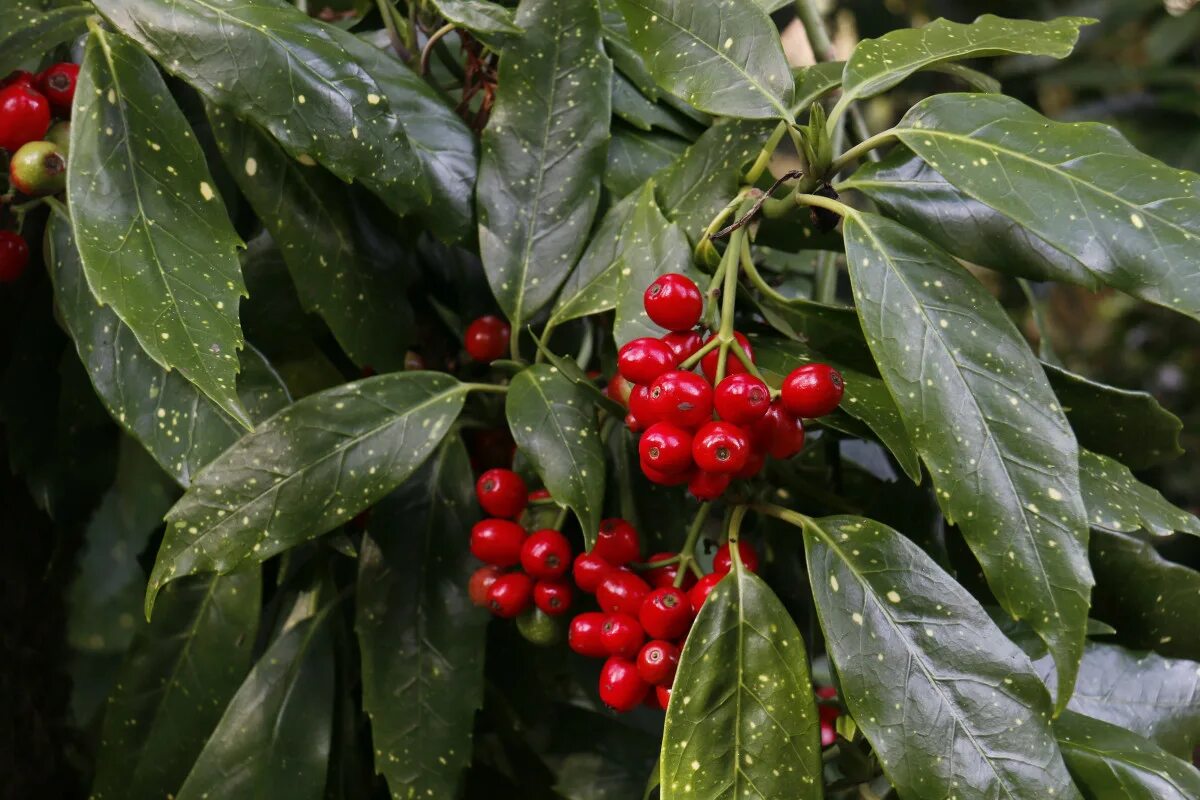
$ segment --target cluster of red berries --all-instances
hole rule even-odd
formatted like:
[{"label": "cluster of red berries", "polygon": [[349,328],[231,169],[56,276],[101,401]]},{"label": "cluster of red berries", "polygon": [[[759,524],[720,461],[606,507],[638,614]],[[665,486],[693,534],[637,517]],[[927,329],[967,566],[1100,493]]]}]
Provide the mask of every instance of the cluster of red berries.
[{"label": "cluster of red berries", "polygon": [[[11,187],[28,196],[35,197],[61,192],[65,188],[69,125],[66,121],[51,125],[54,117],[69,118],[79,70],[78,64],[56,63],[37,75],[23,71],[12,72],[0,85],[0,149],[9,152],[9,177]],[[15,281],[24,272],[29,260],[29,245],[18,232],[0,229],[0,284]]]},{"label": "cluster of red berries", "polygon": [[509,324],[495,315],[484,315],[472,321],[466,330],[464,337],[464,347],[471,358],[482,363],[489,363],[508,355],[511,333],[511,328]]},{"label": "cluster of red berries", "polygon": [[755,363],[752,349],[746,337],[738,331],[727,354],[724,375],[714,387],[718,372],[719,350],[715,346],[698,359],[702,375],[678,367],[712,340],[695,329],[703,313],[704,300],[695,283],[684,275],[669,272],[653,281],[644,294],[644,308],[652,321],[670,331],[661,338],[645,337],[629,341],[618,353],[618,376],[609,387],[609,395],[625,401],[622,381],[629,382],[627,427],[642,434],[639,443],[641,469],[651,481],[665,485],[687,485],[690,492],[701,501],[719,498],[734,478],[752,478],[761,470],[768,455],[778,459],[790,458],[804,447],[803,419],[824,416],[837,408],[843,393],[842,375],[826,364],[812,363],[798,367],[786,379],[776,399],[764,381],[752,374],[734,349],[740,349],[747,362]]},{"label": "cluster of red berries", "polygon": [[569,541],[560,531],[550,528],[537,530],[530,534],[517,522],[530,500],[549,495],[542,490],[529,494],[522,478],[510,469],[494,468],[483,473],[476,483],[476,496],[481,506],[490,517],[479,522],[471,529],[470,548],[473,556],[486,563],[471,576],[468,589],[473,603],[488,608],[495,616],[515,619],[535,607],[546,615],[555,616],[566,613],[571,606],[574,592],[566,576],[571,567],[573,552]]}]

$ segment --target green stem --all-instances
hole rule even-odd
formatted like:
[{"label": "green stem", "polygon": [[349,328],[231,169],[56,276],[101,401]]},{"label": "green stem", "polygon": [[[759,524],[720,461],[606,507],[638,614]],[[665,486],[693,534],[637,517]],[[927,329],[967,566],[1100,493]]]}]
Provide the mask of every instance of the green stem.
[{"label": "green stem", "polygon": [[[849,108],[849,114],[851,125],[857,138],[861,141],[865,141],[871,138],[871,134],[864,115],[858,105],[851,105]],[[872,150],[867,152],[867,157],[872,161],[879,161],[880,157],[877,151]]]},{"label": "green stem", "polygon": [[705,263],[702,257],[703,248],[712,248],[711,236],[723,227],[728,216],[741,205],[751,187],[745,187],[710,221],[694,250],[693,257],[699,263]]},{"label": "green stem", "polygon": [[[759,272],[751,259],[747,259],[742,262],[742,267],[743,271],[749,279],[752,285],[765,295],[780,303],[787,304],[791,303],[791,299],[783,295],[769,285]],[[786,201],[790,207],[794,208],[795,204],[788,197]]]},{"label": "green stem", "polygon": [[733,336],[734,328],[734,315],[736,307],[736,296],[741,247],[745,237],[745,229],[737,229],[731,236],[727,256],[732,255],[726,268],[723,288],[720,327],[717,338],[720,342],[717,369],[713,385],[717,385],[724,379],[730,343],[736,341]]},{"label": "green stem", "polygon": [[827,251],[823,251],[819,254],[816,264],[816,278],[813,295],[815,301],[828,305],[833,303],[836,299],[838,269],[835,262],[837,254]]},{"label": "green stem", "polygon": [[895,127],[866,138],[866,139],[835,158],[830,167],[830,175],[835,175],[843,169],[850,163],[859,159],[879,147],[896,139],[897,133]]},{"label": "green stem", "polygon": [[468,383],[463,386],[469,391],[489,393],[506,394],[510,388],[506,385],[489,384],[479,383]]},{"label": "green stem", "polygon": [[747,507],[757,513],[776,518],[798,527],[803,528],[811,520],[807,516],[771,503],[756,503]]},{"label": "green stem", "polygon": [[455,26],[451,23],[446,23],[430,35],[426,42],[424,47],[421,52],[419,64],[419,74],[423,75],[427,74],[429,66],[429,59],[439,41],[454,30]]},{"label": "green stem", "polygon": [[635,571],[647,571],[673,565],[680,562],[681,556],[678,554],[669,558],[658,560],[652,562],[644,563],[638,562],[631,565]]},{"label": "green stem", "polygon": [[792,195],[792,199],[797,205],[808,206],[814,206],[826,209],[836,213],[843,217],[853,214],[854,210],[848,206],[836,200],[819,195],[798,193]]},{"label": "green stem", "polygon": [[788,129],[788,123],[780,121],[761,150],[752,166],[745,176],[745,183],[751,185],[755,184],[765,170],[777,147]]},{"label": "green stem", "polygon": [[681,588],[686,577],[688,567],[695,568],[695,549],[700,532],[711,510],[711,502],[702,502],[689,528],[684,544],[679,553],[679,559],[680,567],[674,580],[674,588]]},{"label": "green stem", "polygon": [[806,35],[816,60],[821,63],[836,60],[836,56],[832,42],[818,8],[816,0],[796,0],[795,5],[796,13],[805,28]]},{"label": "green stem", "polygon": [[694,353],[678,365],[677,369],[686,371],[694,367],[704,355],[706,355],[719,345],[719,338],[713,337],[706,342]]},{"label": "green stem", "polygon": [[567,506],[562,506],[557,513],[552,527],[557,531],[561,531],[562,526],[565,524],[569,510]]}]

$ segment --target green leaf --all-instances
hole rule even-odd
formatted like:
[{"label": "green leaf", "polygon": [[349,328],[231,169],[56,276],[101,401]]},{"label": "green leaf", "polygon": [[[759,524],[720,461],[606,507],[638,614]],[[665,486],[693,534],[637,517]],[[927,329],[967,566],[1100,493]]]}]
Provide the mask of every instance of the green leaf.
[{"label": "green leaf", "polygon": [[695,131],[693,127],[682,123],[677,116],[666,108],[647,98],[633,82],[619,72],[614,71],[612,83],[612,108],[613,114],[638,129],[647,132],[657,128],[690,140],[695,137]]},{"label": "green leaf", "polygon": [[163,593],[157,615],[134,644],[120,672],[105,715],[96,762],[97,771],[90,796],[96,800],[158,800],[176,793],[249,667],[259,619],[261,587],[260,570],[256,567],[225,576],[192,577],[174,584]]},{"label": "green leaf", "polygon": [[611,415],[623,419],[627,411],[625,406],[609,397],[604,389],[600,388],[593,378],[589,378],[587,374],[571,356],[556,355],[544,342],[531,333],[538,350],[549,364],[559,370],[561,374],[577,386],[585,390],[593,402]]},{"label": "green leaf", "polygon": [[343,385],[303,398],[267,420],[210,463],[195,477],[191,487],[167,515],[168,526],[147,588],[146,611],[148,617],[161,586],[184,575],[208,571],[226,573],[248,563],[258,563],[347,522],[407,479],[439,444],[462,409],[468,387],[443,373],[406,372],[384,375]]},{"label": "green leaf", "polygon": [[1117,726],[1080,714],[1065,712],[1054,724],[1060,748],[1073,777],[1087,800],[1103,800],[1119,797],[1125,800],[1192,800],[1200,795],[1200,773],[1193,765],[1166,752],[1144,738]]},{"label": "green leaf", "polygon": [[622,265],[621,254],[623,246],[622,231],[632,218],[639,199],[638,193],[631,193],[607,211],[590,237],[588,244],[579,261],[564,283],[551,315],[551,323],[557,324],[581,317],[615,309],[617,288],[619,284]]},{"label": "green leaf", "polygon": [[109,305],[134,334],[147,355],[168,369],[176,369],[243,426],[251,427],[250,418],[236,392],[237,352],[244,344],[238,317],[238,302],[246,293],[236,252],[241,242],[226,214],[195,138],[152,61],[123,36],[96,29],[89,39],[80,73],[73,117],[67,192],[79,251],[88,283],[99,302]]},{"label": "green leaf", "polygon": [[320,800],[323,796],[331,744],[335,680],[334,651],[330,620],[332,608],[292,624],[265,652],[235,694],[177,794],[177,800],[201,800],[218,797],[224,800],[255,800],[266,797],[287,797],[296,800]]},{"label": "green leaf", "polygon": [[627,23],[616,0],[599,0],[602,32],[606,51],[613,60],[615,68],[631,81],[643,95],[653,101],[658,101],[661,96],[656,82],[630,37]]},{"label": "green leaf", "polygon": [[931,97],[913,107],[897,127],[898,138],[957,188],[1025,228],[1059,250],[1073,254],[1097,280],[1142,299],[1200,319],[1200,246],[1200,176],[1172,168],[1139,152],[1116,130],[1096,123],[1054,123],[1018,101],[999,95],[948,94]]},{"label": "green leaf", "polygon": [[975,599],[917,546],[887,526],[862,517],[840,516],[806,520],[803,529],[810,582],[829,653],[838,671],[842,695],[854,719],[872,745],[890,782],[902,796],[976,798],[1078,798],[1060,755],[1054,747],[1050,725],[1051,700],[1027,656],[1006,638]]},{"label": "green leaf", "polygon": [[1118,532],[1129,532],[1141,529],[1157,536],[1166,536],[1178,531],[1200,536],[1200,519],[1170,503],[1155,489],[1137,480],[1127,467],[1110,458],[1082,449],[1079,463],[1081,488],[1091,527]]},{"label": "green leaf", "polygon": [[[1089,642],[1084,651],[1074,692],[1069,705],[1069,710],[1105,721],[1152,740],[1172,754],[1190,758],[1193,749],[1200,741],[1200,665],[1192,661],[1164,658],[1153,653],[1131,651],[1115,645]],[[1052,690],[1055,683],[1054,667],[1047,656],[1034,661],[1035,667]]]},{"label": "green leaf", "polygon": [[858,420],[866,425],[893,454],[910,479],[917,483],[921,482],[921,468],[917,452],[909,437],[896,404],[883,381],[878,378],[866,375],[814,351],[802,343],[765,337],[751,336],[756,363],[769,386],[779,388],[789,373],[801,364],[817,362],[829,363],[842,374],[844,382],[844,395],[838,410],[822,419],[821,424],[856,435],[860,432],[849,422]]},{"label": "green leaf", "polygon": [[634,192],[655,174],[672,164],[687,147],[687,142],[673,135],[655,132],[644,132],[630,129],[624,126],[614,125],[608,150],[606,170],[603,181],[605,187],[617,197],[623,197]]},{"label": "green leaf", "polygon": [[793,113],[798,114],[806,110],[826,94],[841,85],[844,62],[824,62],[802,68],[793,70],[795,85],[795,96],[792,107]]},{"label": "green leaf", "polygon": [[[54,285],[56,306],[82,360],[97,396],[120,426],[136,439],[179,484],[187,488],[194,474],[241,436],[244,430],[178,372],[165,370],[147,355],[132,332],[110,308],[98,305],[88,288],[71,226],[60,206],[55,208],[47,224],[49,272]],[[290,402],[286,389],[263,357],[251,347],[242,352],[243,369],[238,378],[239,395],[252,420],[262,420]]]},{"label": "green leaf", "polygon": [[452,436],[412,479],[373,509],[359,560],[356,625],[362,660],[363,706],[371,719],[376,771],[386,776],[393,797],[456,797],[462,771],[471,761],[474,714],[483,700],[483,661],[488,614],[472,606],[466,589],[471,574],[478,566],[469,553],[465,533],[479,517],[468,456],[460,439]]},{"label": "green leaf", "polygon": [[702,111],[728,117],[793,119],[788,107],[793,99],[793,80],[777,30],[767,13],[754,3],[741,0],[697,7],[686,0],[618,0],[633,41],[658,85]]},{"label": "green leaf", "polygon": [[632,217],[621,232],[622,249],[616,295],[616,311],[613,330],[615,343],[620,346],[637,337],[661,337],[665,332],[650,320],[644,308],[644,295],[647,286],[664,273],[683,273],[699,283],[701,277],[692,266],[692,253],[687,238],[679,227],[665,218],[654,199],[655,185],[651,180],[643,187]]},{"label": "green leaf", "polygon": [[401,371],[411,332],[413,315],[402,276],[392,265],[379,264],[360,246],[355,235],[349,188],[320,167],[303,165],[291,159],[259,129],[209,105],[208,112],[215,140],[228,168],[280,250],[305,310],[318,314],[325,321],[344,350],[358,366],[369,366],[380,372]]},{"label": "green leaf", "polygon": [[723,800],[786,798],[805,800],[822,798],[821,758],[818,720],[803,638],[786,609],[764,581],[738,564],[713,590],[696,619],[682,652],[663,731],[660,770],[661,800],[688,798]]},{"label": "green leaf", "polygon": [[1094,529],[1088,552],[1097,583],[1093,613],[1116,627],[1122,644],[1139,648],[1152,649],[1163,655],[1200,661],[1200,639],[1196,635],[1195,607],[1200,600],[1200,572],[1162,557],[1151,544],[1135,536]]},{"label": "green leaf", "polygon": [[46,52],[84,32],[86,28],[85,22],[92,9],[86,5],[71,5],[55,8],[44,8],[42,4],[21,0],[5,7],[5,30],[0,35],[0,76],[5,76],[16,69],[37,64]]},{"label": "green leaf", "polygon": [[1161,406],[1155,397],[1146,392],[1125,390],[1094,381],[1060,367],[1045,363],[1043,367],[1054,391],[1064,409],[1081,446],[1115,458],[1133,469],[1143,469],[1169,461],[1182,454],[1178,439],[1183,426],[1179,418]]},{"label": "green leaf", "polygon": [[457,27],[470,31],[474,36],[494,50],[500,51],[523,34],[523,29],[516,24],[512,10],[487,0],[432,0],[432,4],[443,17]]},{"label": "green leaf", "polygon": [[487,276],[501,307],[517,331],[552,298],[581,253],[598,204],[609,131],[611,62],[602,52],[598,8],[593,4],[562,0],[523,0],[517,11],[517,23],[526,29],[521,51],[501,61],[494,108],[483,136],[483,152],[476,194],[478,206],[480,251]]},{"label": "green leaf", "polygon": [[1039,55],[1062,59],[1070,54],[1078,39],[1080,27],[1096,20],[1080,17],[1063,17],[1047,22],[1003,18],[987,14],[966,25],[940,18],[920,28],[895,30],[875,39],[865,39],[857,45],[845,67],[843,78],[843,95],[837,106],[843,107],[856,100],[877,95],[895,86],[913,73],[948,61],[1014,54]]},{"label": "green leaf", "polygon": [[789,338],[809,345],[816,350],[868,375],[879,374],[853,307],[830,305],[814,301],[803,296],[790,297],[786,302],[765,294],[760,294],[757,298],[759,308],[769,324]]},{"label": "green leaf", "polygon": [[846,255],[859,317],[884,381],[895,400],[913,444],[929,469],[946,520],[959,525],[1000,604],[1014,617],[1027,620],[1050,647],[1060,671],[1059,710],[1066,704],[1083,641],[1092,579],[1086,560],[1087,524],[1079,486],[1078,445],[1035,356],[995,298],[948,254],[900,225],[873,214],[853,212],[844,220]]},{"label": "green leaf", "polygon": [[574,383],[552,366],[541,364],[523,370],[512,379],[506,399],[506,414],[512,434],[519,448],[529,460],[554,498],[570,507],[578,517],[588,550],[594,543],[602,516],[605,480],[605,460],[592,402],[586,390]]}]

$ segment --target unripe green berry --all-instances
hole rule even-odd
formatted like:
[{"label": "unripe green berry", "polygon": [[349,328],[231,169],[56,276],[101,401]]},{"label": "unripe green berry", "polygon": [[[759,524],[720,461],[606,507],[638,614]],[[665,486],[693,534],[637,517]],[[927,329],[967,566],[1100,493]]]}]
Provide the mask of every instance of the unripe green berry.
[{"label": "unripe green berry", "polygon": [[69,157],[69,152],[70,122],[65,120],[58,122],[51,126],[44,139],[56,145],[64,158]]},{"label": "unripe green berry", "polygon": [[17,150],[10,162],[10,183],[23,194],[34,197],[56,194],[64,190],[66,181],[66,159],[56,144],[48,141],[37,141],[27,143]]},{"label": "unripe green berry", "polygon": [[518,631],[530,643],[540,646],[548,646],[553,644],[561,638],[561,633],[557,620],[539,609],[534,607],[517,617],[516,623]]}]

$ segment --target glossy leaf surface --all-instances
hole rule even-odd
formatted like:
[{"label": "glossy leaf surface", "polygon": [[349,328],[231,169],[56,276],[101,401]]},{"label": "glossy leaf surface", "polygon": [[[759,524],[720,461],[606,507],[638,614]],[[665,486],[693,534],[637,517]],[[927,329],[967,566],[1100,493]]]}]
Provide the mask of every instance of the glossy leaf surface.
[{"label": "glossy leaf surface", "polygon": [[91,13],[91,7],[81,4],[47,8],[45,4],[26,0],[18,0],[5,6],[5,30],[0,35],[0,76],[5,76],[26,64],[36,64],[45,52],[83,32],[87,16]]},{"label": "glossy leaf surface", "polygon": [[610,208],[596,227],[588,245],[575,268],[565,281],[550,319],[557,323],[614,309],[620,279],[622,244],[621,233],[632,218],[639,199],[638,194],[631,194]]},{"label": "glossy leaf surface", "polygon": [[432,3],[443,16],[458,27],[465,28],[490,47],[499,50],[523,33],[522,29],[516,24],[513,10],[487,0],[432,0]]},{"label": "glossy leaf surface", "polygon": [[1055,732],[1068,767],[1087,800],[1105,800],[1119,797],[1123,800],[1190,800],[1200,796],[1200,773],[1193,765],[1166,752],[1143,737],[1117,726],[1080,714],[1067,711],[1055,723]]},{"label": "glossy leaf surface", "polygon": [[614,127],[608,151],[604,185],[614,196],[622,197],[634,192],[653,175],[672,164],[687,146],[687,142],[673,135],[656,132],[644,132],[623,127]]},{"label": "glossy leaf surface", "polygon": [[1166,500],[1158,491],[1136,479],[1128,468],[1111,458],[1082,450],[1080,454],[1080,476],[1081,488],[1091,527],[1120,532],[1128,532],[1141,529],[1158,536],[1166,536],[1176,532],[1185,532],[1200,536],[1200,520]]}]

